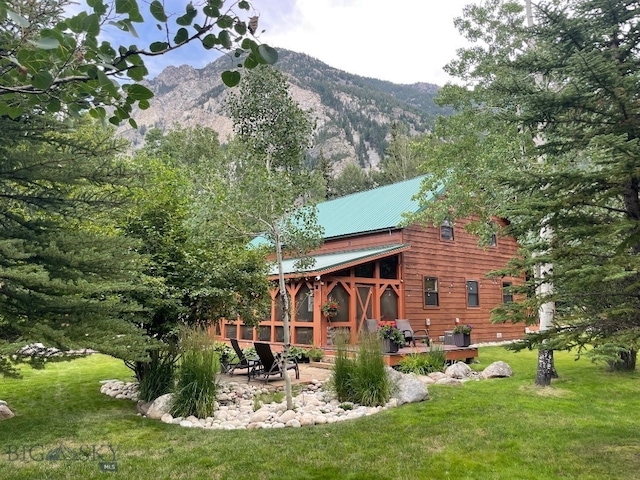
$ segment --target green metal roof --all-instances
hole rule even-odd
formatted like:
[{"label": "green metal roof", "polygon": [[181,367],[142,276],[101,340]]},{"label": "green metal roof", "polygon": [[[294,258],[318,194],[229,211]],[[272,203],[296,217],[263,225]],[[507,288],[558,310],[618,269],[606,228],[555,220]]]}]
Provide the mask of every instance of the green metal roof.
[{"label": "green metal roof", "polygon": [[424,175],[416,178],[366,191],[353,194],[324,202],[317,205],[318,215],[318,222],[324,229],[325,239],[381,230],[397,228],[402,220],[402,214],[408,212],[414,213],[420,209],[419,202],[411,198],[419,191]]},{"label": "green metal roof", "polygon": [[[306,275],[324,274],[375,259],[380,258],[401,252],[410,248],[409,244],[396,244],[365,249],[336,252],[316,255],[311,257],[315,259],[315,264],[310,267],[299,269],[295,269],[295,264],[298,259],[288,259],[283,261],[283,267],[285,275],[299,274]],[[273,276],[278,274],[277,265],[273,264],[268,275]]]},{"label": "green metal roof", "polygon": [[[317,223],[324,228],[324,239],[354,235],[364,233],[397,228],[403,219],[402,213],[414,213],[420,210],[420,203],[412,197],[419,192],[421,183],[425,176],[421,176],[412,179],[392,184],[334,199],[317,204]],[[249,243],[254,246],[258,246],[268,242],[264,237],[258,236]],[[429,201],[433,199],[433,195],[429,194],[425,200]]]}]

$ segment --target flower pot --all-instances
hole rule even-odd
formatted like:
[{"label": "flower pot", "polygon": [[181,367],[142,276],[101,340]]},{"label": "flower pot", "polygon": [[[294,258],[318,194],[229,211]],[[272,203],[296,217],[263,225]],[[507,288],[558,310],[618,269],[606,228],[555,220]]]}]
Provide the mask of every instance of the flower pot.
[{"label": "flower pot", "polygon": [[460,333],[454,333],[453,336],[454,345],[460,347],[468,347],[470,344],[470,334]]},{"label": "flower pot", "polygon": [[397,344],[390,339],[383,339],[382,345],[383,347],[383,352],[386,353],[394,353],[398,352],[399,348],[398,344]]}]

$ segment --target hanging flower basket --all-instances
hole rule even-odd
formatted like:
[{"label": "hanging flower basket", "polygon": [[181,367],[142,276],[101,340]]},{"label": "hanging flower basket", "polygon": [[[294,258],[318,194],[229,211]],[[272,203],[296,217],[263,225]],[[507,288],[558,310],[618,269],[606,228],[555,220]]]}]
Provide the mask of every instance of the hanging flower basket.
[{"label": "hanging flower basket", "polygon": [[335,317],[338,313],[340,306],[337,301],[330,298],[321,306],[321,310],[324,316],[328,319]]}]

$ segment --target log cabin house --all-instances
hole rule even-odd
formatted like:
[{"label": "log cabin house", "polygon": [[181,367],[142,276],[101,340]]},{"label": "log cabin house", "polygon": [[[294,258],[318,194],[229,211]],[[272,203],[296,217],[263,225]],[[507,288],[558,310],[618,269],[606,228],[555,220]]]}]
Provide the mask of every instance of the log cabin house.
[{"label": "log cabin house", "polygon": [[[490,246],[478,247],[478,238],[466,232],[464,226],[469,220],[445,221],[441,227],[401,226],[403,212],[416,212],[420,205],[412,198],[419,190],[421,177],[323,202],[318,205],[318,220],[324,229],[324,242],[320,249],[309,254],[315,258],[314,266],[300,272],[294,270],[295,259],[286,259],[284,265],[291,302],[291,343],[295,345],[325,347],[331,344],[331,328],[349,329],[354,343],[366,319],[391,320],[399,318],[409,319],[414,330],[428,328],[431,338],[436,340],[458,324],[470,324],[473,328],[472,339],[474,343],[522,338],[525,327],[515,324],[491,324],[489,311],[497,305],[513,299],[505,288],[522,280],[518,278],[491,279],[485,276],[487,272],[501,268],[515,255],[517,247],[515,239],[506,237],[493,238]],[[256,328],[237,322],[222,322],[222,338],[237,338],[240,342],[264,341],[276,344],[283,342],[282,311],[279,292],[276,288],[272,293],[272,317],[265,320]],[[330,299],[338,302],[339,310],[333,318],[327,318],[320,308]],[[273,267],[270,279],[277,283],[277,268]]]}]

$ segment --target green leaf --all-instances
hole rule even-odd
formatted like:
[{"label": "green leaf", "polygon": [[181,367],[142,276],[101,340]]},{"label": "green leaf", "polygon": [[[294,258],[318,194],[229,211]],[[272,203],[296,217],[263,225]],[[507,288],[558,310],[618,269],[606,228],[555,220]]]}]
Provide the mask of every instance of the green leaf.
[{"label": "green leaf", "polygon": [[126,25],[127,29],[126,30],[130,32],[134,37],[138,38],[138,34],[134,26],[133,25],[131,20],[127,19],[121,21]]},{"label": "green leaf", "polygon": [[174,38],[174,42],[177,44],[181,44],[185,42],[188,38],[188,33],[187,29],[183,28],[180,28]]},{"label": "green leaf", "polygon": [[158,52],[167,49],[170,45],[166,42],[152,42],[149,48],[151,52]]},{"label": "green leaf", "polygon": [[239,84],[241,77],[240,73],[236,71],[226,71],[222,73],[221,78],[224,84],[228,87],[233,87]]},{"label": "green leaf", "polygon": [[28,28],[30,24],[28,20],[15,12],[11,11],[12,10],[7,10],[7,14],[11,20],[15,22],[15,23],[24,28]]},{"label": "green leaf", "polygon": [[30,43],[41,49],[46,50],[52,50],[57,48],[60,44],[58,40],[54,38],[50,37],[43,37],[37,40],[29,40]]},{"label": "green leaf", "polygon": [[208,5],[203,8],[203,13],[207,16],[212,18],[216,18],[219,17],[220,13],[219,9],[210,5]]},{"label": "green leaf", "polygon": [[216,44],[217,43],[217,39],[215,35],[213,34],[208,34],[202,39],[202,43],[205,49],[209,49],[213,48]]},{"label": "green leaf", "polygon": [[230,28],[232,27],[234,22],[232,17],[227,15],[223,15],[218,18],[217,22],[216,22],[219,27],[219,28],[224,29]]},{"label": "green leaf", "polygon": [[238,8],[241,9],[246,10],[250,10],[250,6],[249,2],[245,0],[241,0],[238,4]]},{"label": "green leaf", "polygon": [[136,0],[115,0],[116,8],[116,13],[124,14],[128,14],[129,18],[127,20],[135,22],[143,22],[144,20],[140,13],[138,8],[138,4]]},{"label": "green leaf", "polygon": [[95,37],[100,33],[100,17],[95,14],[91,14],[84,19],[82,23],[83,28],[87,35]]},{"label": "green leaf", "polygon": [[150,107],[150,103],[148,100],[142,99],[144,100],[139,100],[138,105],[139,109],[141,110],[145,110],[149,108]]},{"label": "green leaf", "polygon": [[259,64],[258,60],[257,60],[255,55],[252,53],[245,58],[244,63],[244,67],[248,69],[252,69],[258,66]]},{"label": "green leaf", "polygon": [[47,89],[51,84],[53,80],[52,75],[48,71],[44,70],[38,72],[34,74],[32,83],[34,87],[41,89]]},{"label": "green leaf", "polygon": [[23,108],[19,107],[8,107],[7,110],[7,115],[13,119],[15,119],[19,117],[23,112]]},{"label": "green leaf", "polygon": [[103,0],[87,0],[87,5],[93,8],[94,12],[98,15],[103,15],[106,13],[107,9],[106,5],[101,1]]},{"label": "green leaf", "polygon": [[148,100],[154,96],[152,91],[142,85],[138,84],[133,84],[128,86],[127,91],[129,98],[137,101],[140,100]]},{"label": "green leaf", "polygon": [[277,51],[273,48],[265,44],[261,44],[263,45],[258,46],[257,52],[264,62],[272,65],[276,63],[278,59],[278,55]]},{"label": "green leaf", "polygon": [[133,118],[129,118],[129,123],[132,128],[137,129],[137,124]]},{"label": "green leaf", "polygon": [[59,99],[54,97],[51,97],[47,105],[47,110],[54,113],[60,111],[61,109],[61,103]]},{"label": "green leaf", "polygon": [[155,19],[161,22],[167,22],[167,17],[165,13],[163,4],[158,0],[154,0],[150,6],[150,12]]},{"label": "green leaf", "polygon": [[230,49],[232,44],[232,42],[230,34],[227,30],[222,30],[219,34],[219,43],[226,49]]},{"label": "green leaf", "polygon": [[234,26],[234,30],[240,35],[245,35],[247,30],[246,23],[244,22],[239,22]]},{"label": "green leaf", "polygon": [[253,50],[257,48],[257,44],[254,40],[247,38],[246,38],[242,40],[241,44],[241,48],[245,50]]},{"label": "green leaf", "polygon": [[176,24],[183,26],[190,26],[193,21],[197,15],[197,10],[194,8],[191,2],[186,6],[186,14],[176,19]]},{"label": "green leaf", "polygon": [[142,81],[144,78],[148,73],[148,71],[144,65],[140,65],[129,69],[127,72],[127,76],[132,79],[136,81]]}]

